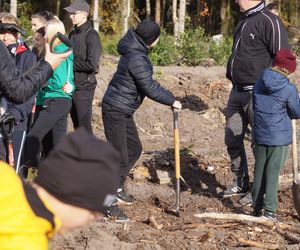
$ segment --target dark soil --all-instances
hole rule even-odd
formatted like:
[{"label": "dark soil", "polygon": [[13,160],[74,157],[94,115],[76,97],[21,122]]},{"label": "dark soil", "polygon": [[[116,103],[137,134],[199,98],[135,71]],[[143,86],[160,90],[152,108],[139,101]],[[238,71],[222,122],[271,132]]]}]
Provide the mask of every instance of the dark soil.
[{"label": "dark soil", "polygon": [[[183,105],[180,119],[181,173],[184,180],[181,185],[180,217],[171,212],[175,207],[174,169],[173,124],[172,111],[167,107],[147,99],[136,113],[135,118],[144,149],[144,153],[133,170],[126,184],[127,191],[135,196],[136,201],[132,206],[122,206],[131,221],[127,223],[119,224],[102,217],[92,224],[65,234],[56,236],[52,243],[52,249],[206,249],[256,249],[241,243],[239,239],[251,240],[263,244],[277,244],[280,249],[300,249],[300,234],[292,233],[293,239],[288,234],[280,233],[273,227],[242,221],[201,220],[195,217],[195,213],[211,212],[226,213],[251,214],[251,208],[238,205],[238,198],[222,198],[220,194],[231,182],[230,162],[224,143],[224,127],[225,121],[224,112],[231,86],[230,82],[225,79],[225,69],[221,67],[213,67],[209,68],[199,67],[188,68],[175,66],[171,67],[155,68],[155,78],[159,80],[161,84],[170,90],[179,98]],[[115,59],[104,58],[99,77],[99,81],[95,101],[93,123],[94,131],[100,138],[105,139],[103,131],[100,102],[109,81],[116,67]],[[290,182],[280,187],[278,216],[281,222],[300,226],[294,206]],[[172,180],[169,184],[159,184],[158,170],[166,171]],[[253,158],[249,139],[246,143],[251,179],[253,167]],[[285,176],[292,173],[291,157],[289,157],[281,174]],[[163,228],[158,230],[149,220],[149,214]],[[300,80],[300,71],[292,78],[299,86]]]}]

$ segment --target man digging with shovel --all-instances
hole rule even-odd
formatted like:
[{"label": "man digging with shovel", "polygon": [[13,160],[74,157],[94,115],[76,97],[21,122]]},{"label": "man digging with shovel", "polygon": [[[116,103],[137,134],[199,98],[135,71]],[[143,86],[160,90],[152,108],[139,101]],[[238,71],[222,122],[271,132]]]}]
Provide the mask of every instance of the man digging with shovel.
[{"label": "man digging with shovel", "polygon": [[121,202],[129,204],[133,203],[134,198],[126,193],[124,189],[125,180],[129,172],[139,158],[142,152],[142,147],[135,124],[133,117],[134,113],[142,103],[144,98],[147,97],[155,101],[172,107],[179,110],[181,109],[181,103],[175,99],[174,95],[159,85],[159,83],[152,78],[153,68],[150,60],[148,56],[150,49],[156,45],[159,39],[160,31],[159,25],[153,21],[149,20],[144,20],[138,24],[136,29],[131,28],[119,42],[118,47],[118,51],[121,55],[116,72],[113,77],[104,95],[102,103],[102,115],[106,138],[121,154],[123,161],[120,167],[121,172],[119,186],[117,193],[117,200],[113,205],[107,208],[106,216],[114,218],[117,221],[123,222],[129,220],[126,214],[118,207],[117,202]]}]

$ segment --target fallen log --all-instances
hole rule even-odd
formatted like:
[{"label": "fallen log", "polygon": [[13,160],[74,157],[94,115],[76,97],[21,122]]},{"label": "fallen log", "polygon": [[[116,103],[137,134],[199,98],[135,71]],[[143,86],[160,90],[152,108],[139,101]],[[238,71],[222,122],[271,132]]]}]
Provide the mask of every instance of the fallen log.
[{"label": "fallen log", "polygon": [[286,230],[300,234],[300,225],[292,225],[281,222],[274,222],[265,218],[261,217],[256,217],[248,215],[242,214],[234,214],[226,213],[228,214],[220,213],[203,213],[201,214],[194,214],[195,217],[203,219],[214,219],[223,220],[238,221],[242,223],[249,222],[251,222],[263,225],[270,227],[273,227],[281,229]]},{"label": "fallen log", "polygon": [[300,238],[297,236],[289,232],[283,230],[279,228],[276,228],[276,232],[277,232],[281,235],[287,240],[294,244],[299,244],[300,242]]},{"label": "fallen log", "polygon": [[188,224],[172,226],[165,227],[163,228],[169,231],[186,230],[188,230],[198,228],[216,228],[214,229],[221,228],[233,228],[237,226],[239,224],[235,223],[220,224],[216,225],[214,224],[200,223],[190,223],[192,224]]},{"label": "fallen log", "polygon": [[247,240],[242,238],[238,238],[238,242],[244,245],[251,246],[249,247],[254,247],[264,249],[269,249],[274,250],[279,249],[280,246],[277,244],[266,243],[258,242],[250,240]]}]

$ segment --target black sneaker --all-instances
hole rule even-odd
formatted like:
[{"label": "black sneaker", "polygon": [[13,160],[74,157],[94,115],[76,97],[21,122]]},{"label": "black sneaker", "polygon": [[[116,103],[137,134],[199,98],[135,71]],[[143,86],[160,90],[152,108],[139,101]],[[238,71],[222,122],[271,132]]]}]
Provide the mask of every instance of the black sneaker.
[{"label": "black sneaker", "polygon": [[115,204],[107,208],[106,213],[106,215],[107,217],[117,222],[128,222],[129,220],[128,216],[119,208],[117,204]]},{"label": "black sneaker", "polygon": [[252,211],[252,216],[257,217],[261,217],[263,214],[262,209],[254,208],[253,213]]},{"label": "black sneaker", "polygon": [[239,204],[243,206],[251,206],[253,202],[252,197],[252,196],[251,192],[248,192],[245,196],[238,201]]},{"label": "black sneaker", "polygon": [[264,210],[263,217],[264,218],[270,220],[275,223],[279,221],[278,220],[274,213],[273,212],[265,211]]},{"label": "black sneaker", "polygon": [[125,190],[123,188],[121,191],[117,192],[117,196],[116,197],[118,201],[118,203],[122,204],[126,204],[128,205],[132,204],[135,200],[133,196],[129,194],[126,194]]},{"label": "black sneaker", "polygon": [[248,193],[248,188],[243,188],[237,185],[236,182],[233,182],[231,186],[225,190],[224,190],[222,194],[224,198],[234,196],[241,196],[246,195],[247,191]]}]

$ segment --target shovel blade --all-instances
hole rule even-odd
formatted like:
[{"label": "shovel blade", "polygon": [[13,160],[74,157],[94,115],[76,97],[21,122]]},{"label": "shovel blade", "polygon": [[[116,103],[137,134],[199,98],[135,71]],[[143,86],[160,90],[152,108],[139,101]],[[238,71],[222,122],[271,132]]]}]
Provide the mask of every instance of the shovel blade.
[{"label": "shovel blade", "polygon": [[293,200],[294,206],[297,212],[299,219],[300,217],[300,184],[298,183],[293,182],[292,191],[293,196]]}]

